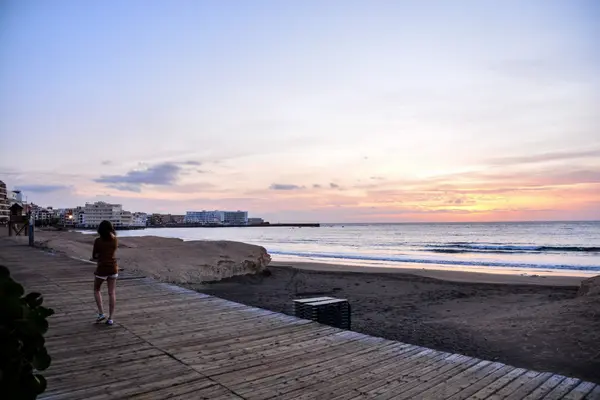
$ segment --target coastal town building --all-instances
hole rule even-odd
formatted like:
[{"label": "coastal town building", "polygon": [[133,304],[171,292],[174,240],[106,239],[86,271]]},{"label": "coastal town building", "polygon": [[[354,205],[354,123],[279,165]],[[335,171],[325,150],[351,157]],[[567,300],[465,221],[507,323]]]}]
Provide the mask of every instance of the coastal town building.
[{"label": "coastal town building", "polygon": [[0,225],[4,225],[8,223],[9,217],[9,202],[7,192],[6,184],[2,181],[0,181]]},{"label": "coastal town building", "polygon": [[201,211],[187,211],[183,222],[187,223],[209,225],[246,225],[248,222],[248,215],[247,211],[221,211],[217,210],[213,211],[208,211],[205,210]]},{"label": "coastal town building", "polygon": [[59,213],[59,224],[66,227],[67,226],[75,226],[76,224],[76,219],[74,213],[74,209],[70,208],[65,208],[67,209],[61,209]]},{"label": "coastal town building", "polygon": [[80,206],[79,206],[74,209],[73,214],[74,224],[77,226],[85,226],[85,211],[84,207]]},{"label": "coastal town building", "polygon": [[147,226],[148,220],[148,215],[145,213],[140,212],[136,212],[134,213],[133,214],[132,225],[130,226],[139,227],[143,227]]},{"label": "coastal town building", "polygon": [[223,223],[226,225],[248,225],[248,211],[224,211]]},{"label": "coastal town building", "polygon": [[248,225],[263,225],[265,222],[263,218],[248,218]]},{"label": "coastal town building", "polygon": [[132,226],[133,222],[133,216],[131,212],[127,211],[122,211],[121,214],[121,226]]},{"label": "coastal town building", "polygon": [[112,204],[100,201],[93,203],[86,203],[84,208],[85,218],[85,227],[97,227],[103,220],[107,220],[111,222],[113,226],[118,227],[122,225],[122,214],[123,212],[122,205],[118,204]]},{"label": "coastal town building", "polygon": [[182,224],[184,221],[184,215],[161,214],[155,213],[147,217],[147,226],[161,226],[177,224]]}]

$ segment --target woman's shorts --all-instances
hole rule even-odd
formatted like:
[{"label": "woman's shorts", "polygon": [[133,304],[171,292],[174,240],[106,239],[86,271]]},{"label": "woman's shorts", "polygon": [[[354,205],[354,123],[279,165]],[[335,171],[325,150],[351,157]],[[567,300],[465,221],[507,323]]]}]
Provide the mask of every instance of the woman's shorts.
[{"label": "woman's shorts", "polygon": [[105,276],[101,276],[95,275],[96,278],[104,280],[111,279],[116,279],[118,276],[118,274],[112,274],[114,275]]}]

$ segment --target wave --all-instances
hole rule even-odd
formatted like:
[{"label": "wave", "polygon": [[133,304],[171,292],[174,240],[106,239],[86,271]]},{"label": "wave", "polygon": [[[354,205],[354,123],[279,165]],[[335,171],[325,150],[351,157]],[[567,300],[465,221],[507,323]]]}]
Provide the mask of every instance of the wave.
[{"label": "wave", "polygon": [[591,253],[600,252],[600,247],[594,246],[563,246],[517,245],[510,245],[491,243],[482,243],[482,244],[463,242],[455,242],[444,244],[432,244],[424,245],[426,251],[445,253],[485,252],[490,253],[498,252],[499,253],[515,253],[524,252],[528,253],[535,252],[566,252],[570,253],[575,252]]},{"label": "wave", "polygon": [[343,253],[298,252],[288,251],[275,251],[269,250],[269,254],[276,255],[274,254],[310,258],[340,259],[369,261],[392,262],[447,265],[466,266],[503,267],[538,269],[578,270],[583,271],[600,271],[600,266],[582,265],[550,264],[539,264],[512,262],[484,261],[486,260],[477,261],[440,259],[430,259],[418,258],[407,256],[349,254]]}]

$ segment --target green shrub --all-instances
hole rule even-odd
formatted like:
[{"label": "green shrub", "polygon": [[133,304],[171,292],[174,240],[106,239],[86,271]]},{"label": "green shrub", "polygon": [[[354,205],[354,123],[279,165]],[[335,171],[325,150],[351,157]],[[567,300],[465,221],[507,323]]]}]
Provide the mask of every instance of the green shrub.
[{"label": "green shrub", "polygon": [[53,310],[42,306],[43,299],[40,293],[30,293],[24,296],[24,290],[22,286],[11,278],[8,268],[0,265],[0,398],[5,399],[25,400],[34,399],[46,389],[46,380],[38,372],[44,370],[49,367],[51,359],[46,350],[44,336],[48,328],[47,318],[53,314]]}]

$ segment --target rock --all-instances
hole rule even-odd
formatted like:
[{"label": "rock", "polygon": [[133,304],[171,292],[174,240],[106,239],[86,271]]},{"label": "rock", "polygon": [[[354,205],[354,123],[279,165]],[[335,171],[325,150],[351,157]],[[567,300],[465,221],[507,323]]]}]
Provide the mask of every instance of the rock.
[{"label": "rock", "polygon": [[583,280],[578,291],[577,296],[596,296],[600,295],[600,275]]},{"label": "rock", "polygon": [[[142,275],[150,276],[163,281],[177,283],[190,283],[211,282],[239,275],[262,273],[270,263],[271,258],[264,247],[237,242],[227,241],[184,241],[180,239],[148,236],[140,237],[121,237],[117,234],[119,242],[117,253],[118,266]],[[75,232],[36,232],[36,245],[82,260],[89,260],[95,235],[87,235]]]}]

